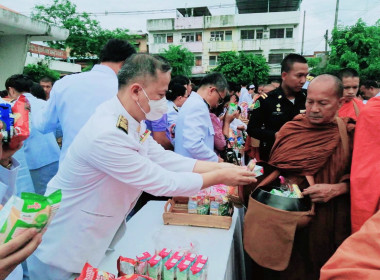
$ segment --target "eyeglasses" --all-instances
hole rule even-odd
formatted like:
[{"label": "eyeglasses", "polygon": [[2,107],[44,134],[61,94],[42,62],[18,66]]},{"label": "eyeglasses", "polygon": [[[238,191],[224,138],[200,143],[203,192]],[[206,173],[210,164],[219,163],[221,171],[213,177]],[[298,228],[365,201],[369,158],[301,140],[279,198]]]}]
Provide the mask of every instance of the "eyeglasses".
[{"label": "eyeglasses", "polygon": [[221,105],[222,104],[224,99],[221,95],[217,89],[218,88],[214,88],[214,90],[217,92],[218,96],[219,94],[218,105]]}]

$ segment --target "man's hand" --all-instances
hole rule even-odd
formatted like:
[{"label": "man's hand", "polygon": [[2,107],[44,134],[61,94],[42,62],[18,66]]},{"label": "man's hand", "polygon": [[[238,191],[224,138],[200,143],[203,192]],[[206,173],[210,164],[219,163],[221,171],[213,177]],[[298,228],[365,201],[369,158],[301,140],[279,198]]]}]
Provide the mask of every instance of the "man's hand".
[{"label": "man's hand", "polygon": [[36,228],[32,228],[27,230],[14,239],[5,244],[0,245],[0,280],[4,279],[14,270],[16,266],[22,262],[32,254],[41,242],[42,234],[37,232]]},{"label": "man's hand", "polygon": [[303,195],[309,195],[313,203],[314,202],[325,203],[327,202],[331,199],[337,196],[345,193],[348,192],[348,184],[343,182],[344,183],[332,184],[316,184],[309,187],[302,192]]}]

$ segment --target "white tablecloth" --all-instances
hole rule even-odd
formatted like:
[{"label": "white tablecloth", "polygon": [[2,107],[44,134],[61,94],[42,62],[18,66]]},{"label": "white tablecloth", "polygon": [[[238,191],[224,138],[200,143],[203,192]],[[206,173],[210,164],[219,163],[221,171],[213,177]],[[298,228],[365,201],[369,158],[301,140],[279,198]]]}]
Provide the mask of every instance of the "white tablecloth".
[{"label": "white tablecloth", "polygon": [[194,243],[198,253],[209,256],[208,275],[208,280],[230,280],[234,279],[238,280],[245,279],[244,256],[242,241],[242,213],[241,209],[236,209],[233,216],[231,228],[228,230],[197,227],[164,225],[162,215],[164,211],[165,202],[161,201],[150,201],[134,216],[128,221],[126,234],[116,245],[114,251],[107,253],[99,266],[99,269],[117,274],[117,270],[116,263],[119,256],[135,258],[137,255],[147,251],[153,254],[155,249],[162,249],[161,246],[168,244],[175,246],[184,246],[190,242]]}]

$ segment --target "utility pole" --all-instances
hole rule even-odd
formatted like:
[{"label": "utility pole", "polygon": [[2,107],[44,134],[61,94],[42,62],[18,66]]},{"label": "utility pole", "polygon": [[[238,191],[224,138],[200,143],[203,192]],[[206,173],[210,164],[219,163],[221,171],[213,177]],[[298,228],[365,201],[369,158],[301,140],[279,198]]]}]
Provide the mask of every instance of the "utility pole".
[{"label": "utility pole", "polygon": [[327,52],[328,40],[328,31],[327,29],[324,37],[325,39],[325,52]]},{"label": "utility pole", "polygon": [[337,26],[338,18],[339,4],[339,0],[337,0],[336,3],[335,19],[334,24],[334,30]]},{"label": "utility pole", "polygon": [[301,55],[303,55],[304,47],[304,37],[305,27],[305,23],[306,9],[304,12],[303,26],[302,39],[301,51]]}]

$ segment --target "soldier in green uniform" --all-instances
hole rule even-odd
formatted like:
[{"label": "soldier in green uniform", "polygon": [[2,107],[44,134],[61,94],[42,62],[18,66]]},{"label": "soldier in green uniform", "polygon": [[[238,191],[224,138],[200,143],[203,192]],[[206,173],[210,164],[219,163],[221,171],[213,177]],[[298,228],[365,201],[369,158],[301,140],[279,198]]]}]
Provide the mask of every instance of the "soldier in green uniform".
[{"label": "soldier in green uniform", "polygon": [[306,81],[306,77],[308,73],[308,67],[306,59],[302,56],[297,54],[288,54],[281,63],[281,73],[282,83],[278,88],[268,93],[268,97],[263,96],[257,99],[253,107],[247,131],[250,136],[260,140],[260,159],[266,161],[268,160],[271,149],[274,143],[276,134],[285,123],[293,119],[293,117],[305,110],[306,94],[301,90]]}]

